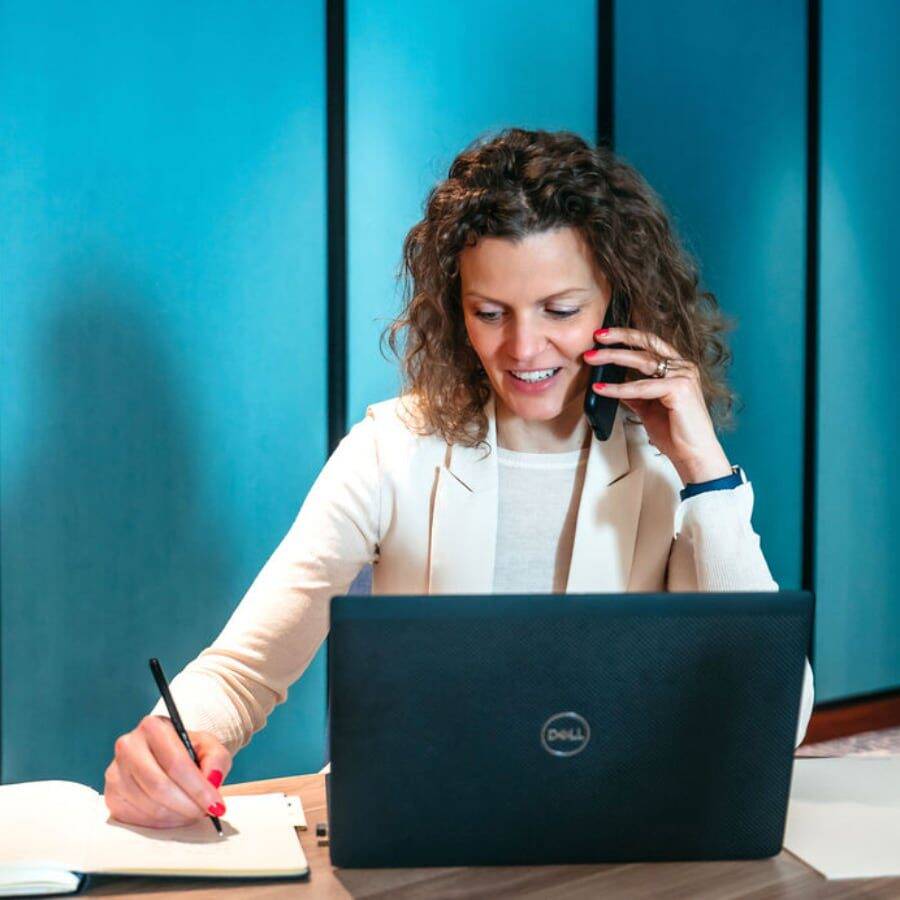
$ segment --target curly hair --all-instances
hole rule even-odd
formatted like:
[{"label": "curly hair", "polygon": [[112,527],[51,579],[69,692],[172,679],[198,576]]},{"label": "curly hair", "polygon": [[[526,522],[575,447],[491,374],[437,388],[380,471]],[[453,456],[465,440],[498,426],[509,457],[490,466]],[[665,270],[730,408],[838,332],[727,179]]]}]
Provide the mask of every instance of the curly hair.
[{"label": "curly hair", "polygon": [[[658,196],[634,168],[604,146],[591,146],[573,132],[507,128],[492,136],[480,136],[453,160],[447,178],[434,186],[427,197],[424,217],[411,228],[404,241],[402,262],[398,274],[404,281],[403,309],[381,334],[382,354],[385,336],[402,369],[405,404],[407,426],[419,434],[438,434],[448,442],[472,446],[483,444],[488,425],[483,408],[491,393],[490,382],[467,338],[462,306],[458,253],[484,235],[515,239],[569,225],[579,231],[611,286],[611,314],[630,327],[657,334],[698,367],[706,403],[716,427],[731,430],[734,395],[723,376],[732,356],[721,334],[735,326],[722,313],[713,294],[699,291],[698,267],[679,242]],[[405,348],[398,352],[398,336],[405,331]]]}]

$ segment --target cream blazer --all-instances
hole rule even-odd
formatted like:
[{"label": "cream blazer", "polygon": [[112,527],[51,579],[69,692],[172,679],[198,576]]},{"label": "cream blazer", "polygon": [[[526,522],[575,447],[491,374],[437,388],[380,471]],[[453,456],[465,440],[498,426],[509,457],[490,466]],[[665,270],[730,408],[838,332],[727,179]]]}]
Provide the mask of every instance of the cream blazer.
[{"label": "cream blazer", "polygon": [[[233,753],[246,744],[306,668],[327,634],[330,597],[345,593],[364,564],[373,564],[372,594],[456,594],[492,592],[498,510],[498,473],[494,397],[485,406],[489,450],[450,445],[437,436],[416,436],[399,417],[400,404],[415,417],[410,401],[396,398],[371,405],[331,455],[303,503],[295,521],[214,642],[173,679],[171,687],[187,728],[213,731]],[[733,489],[706,492],[681,501],[682,482],[671,462],[650,443],[645,429],[620,406],[610,438],[603,443],[592,436],[580,500],[566,592],[705,591],[777,590],[751,523],[754,490],[748,481]],[[812,673],[807,662],[796,743],[802,741],[813,706]],[[165,716],[162,700],[151,712]]]}]

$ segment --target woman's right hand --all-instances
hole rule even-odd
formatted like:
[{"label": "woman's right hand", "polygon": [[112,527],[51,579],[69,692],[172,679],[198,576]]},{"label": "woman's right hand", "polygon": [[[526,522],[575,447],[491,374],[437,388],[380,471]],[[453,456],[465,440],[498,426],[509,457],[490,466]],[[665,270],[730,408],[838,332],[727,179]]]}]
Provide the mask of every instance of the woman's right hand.
[{"label": "woman's right hand", "polygon": [[114,744],[115,757],[106,770],[104,800],[113,818],[125,823],[148,827],[163,828],[182,826],[209,815],[222,816],[225,811],[225,804],[218,788],[231,769],[232,755],[216,737],[206,731],[189,731],[188,734],[201,766],[196,766],[168,717],[149,715],[144,717],[135,729],[119,737]]}]

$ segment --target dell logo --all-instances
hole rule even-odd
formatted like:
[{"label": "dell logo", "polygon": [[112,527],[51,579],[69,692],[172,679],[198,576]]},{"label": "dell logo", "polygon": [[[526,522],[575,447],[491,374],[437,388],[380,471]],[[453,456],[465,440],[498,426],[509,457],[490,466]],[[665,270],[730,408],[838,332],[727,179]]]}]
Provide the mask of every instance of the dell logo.
[{"label": "dell logo", "polygon": [[565,757],[577,755],[585,748],[590,738],[590,727],[585,718],[574,712],[560,712],[550,717],[543,725],[541,731],[541,743],[545,750],[552,755]]}]

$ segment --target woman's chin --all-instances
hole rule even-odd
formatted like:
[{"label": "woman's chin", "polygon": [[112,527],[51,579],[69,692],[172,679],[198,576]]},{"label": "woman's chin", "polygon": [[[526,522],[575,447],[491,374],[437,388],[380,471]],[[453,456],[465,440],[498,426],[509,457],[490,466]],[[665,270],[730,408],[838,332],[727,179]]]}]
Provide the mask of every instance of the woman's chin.
[{"label": "woman's chin", "polygon": [[528,396],[502,391],[500,396],[507,411],[520,418],[538,422],[548,422],[560,415],[565,407],[565,397],[555,390],[552,394],[540,394]]}]

